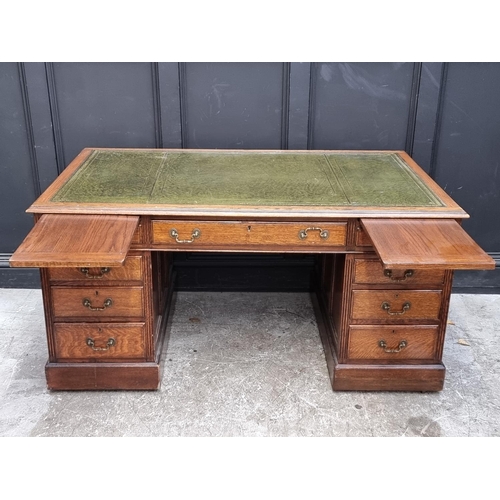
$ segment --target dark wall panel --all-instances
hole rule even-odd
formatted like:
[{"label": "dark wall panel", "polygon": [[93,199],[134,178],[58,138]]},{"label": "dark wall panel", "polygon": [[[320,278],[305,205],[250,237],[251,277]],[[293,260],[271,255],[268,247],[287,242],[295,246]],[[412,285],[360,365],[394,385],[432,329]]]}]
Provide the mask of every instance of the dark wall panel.
[{"label": "dark wall panel", "polygon": [[[0,286],[37,286],[37,270],[8,269],[8,259],[32,226],[32,217],[24,212],[37,196],[84,147],[295,149],[405,149],[472,216],[463,226],[500,264],[500,142],[497,137],[500,126],[500,64],[458,63],[181,63],[0,63]],[[307,274],[312,262],[295,255],[286,259],[273,256],[235,261],[224,255],[205,254],[176,259],[184,287],[262,288],[267,275],[271,286],[299,289],[308,287]],[[490,273],[458,272],[455,285],[461,288],[500,290],[500,270]]]},{"label": "dark wall panel", "polygon": [[54,146],[54,138],[50,102],[48,92],[48,87],[46,67],[45,63],[36,62],[34,63],[24,63],[20,66],[23,70],[25,81],[25,86],[26,101],[29,102],[29,113],[31,125],[34,148],[34,159],[36,166],[36,171],[34,171],[34,180],[40,192],[45,191],[58,175],[56,152]]},{"label": "dark wall panel", "polygon": [[29,109],[24,90],[22,68],[15,63],[0,63],[0,201],[1,205],[0,216],[0,253],[13,252],[22,241],[33,225],[33,217],[24,212],[34,200],[37,193],[35,185],[37,181],[35,167],[33,163],[33,145],[30,139]]},{"label": "dark wall panel", "polygon": [[288,126],[288,148],[292,150],[302,150],[307,149],[308,141],[309,112],[311,63],[299,62],[290,64],[290,76]]},{"label": "dark wall panel", "polygon": [[436,132],[442,75],[443,63],[435,62],[430,63],[423,63],[420,69],[420,73],[417,100],[417,108],[412,151],[407,151],[425,171],[429,173],[433,157],[435,136]]},{"label": "dark wall panel", "polygon": [[54,63],[48,73],[49,79],[53,79],[52,96],[53,111],[58,117],[55,133],[60,135],[61,145],[59,154],[65,167],[84,147],[125,147],[152,148],[157,147],[157,113],[154,92],[154,79],[152,65],[148,63]]},{"label": "dark wall panel", "polygon": [[284,147],[286,101],[287,77],[286,64],[280,63],[186,63],[183,68],[181,84],[184,99],[181,101],[183,120],[184,147],[193,148],[277,149]]},{"label": "dark wall panel", "polygon": [[486,251],[498,252],[500,248],[500,94],[500,64],[492,63],[453,63],[448,65],[445,82],[436,158],[436,180],[471,216],[471,220],[464,221],[463,226]]},{"label": "dark wall panel", "polygon": [[414,63],[315,63],[312,70],[313,76],[312,123],[310,141],[310,149],[405,149],[408,126]]}]

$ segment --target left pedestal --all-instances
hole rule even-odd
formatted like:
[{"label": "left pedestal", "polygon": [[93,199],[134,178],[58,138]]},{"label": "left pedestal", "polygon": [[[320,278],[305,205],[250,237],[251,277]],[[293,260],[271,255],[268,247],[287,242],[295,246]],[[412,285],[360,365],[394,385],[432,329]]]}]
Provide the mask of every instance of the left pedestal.
[{"label": "left pedestal", "polygon": [[43,268],[41,272],[49,356],[46,371],[48,388],[54,390],[153,390],[159,387],[161,376],[160,356],[165,337],[172,286],[170,282],[171,275],[170,254],[159,252],[131,252],[121,267],[71,268]]},{"label": "left pedestal", "polygon": [[172,297],[170,253],[144,250],[146,224],[137,216],[116,215],[62,214],[36,214],[36,224],[9,261],[12,267],[40,267],[49,356],[46,371],[48,387],[53,390],[158,389],[161,377],[160,355],[166,332],[169,306]]}]

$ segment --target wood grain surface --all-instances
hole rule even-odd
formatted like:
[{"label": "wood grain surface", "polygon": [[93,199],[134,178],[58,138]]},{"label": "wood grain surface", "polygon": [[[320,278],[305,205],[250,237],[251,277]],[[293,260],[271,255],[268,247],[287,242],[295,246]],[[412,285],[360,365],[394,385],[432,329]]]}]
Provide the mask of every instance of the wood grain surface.
[{"label": "wood grain surface", "polygon": [[[57,359],[104,360],[130,358],[144,358],[145,354],[144,323],[98,323],[94,324],[78,323],[54,323],[55,350]],[[90,337],[95,343],[95,350],[86,343]],[[113,338],[114,344],[108,347],[107,342]]]},{"label": "wood grain surface", "polygon": [[428,392],[439,391],[443,390],[446,369],[442,363],[435,364],[407,365],[382,365],[336,364],[333,370],[332,386],[334,390],[345,391],[355,390],[360,391],[411,391]]},{"label": "wood grain surface", "polygon": [[380,360],[378,365],[370,361],[353,363],[339,362],[334,344],[333,345],[331,331],[334,327],[328,313],[321,295],[312,294],[312,301],[316,315],[321,338],[325,352],[330,379],[333,390],[337,391],[439,391],[443,389],[446,367],[439,361],[431,364],[416,360],[409,360],[407,364],[391,364],[385,360]]},{"label": "wood grain surface", "polygon": [[444,270],[424,269],[403,269],[391,270],[390,276],[385,275],[382,263],[378,260],[370,259],[355,259],[354,283],[361,284],[405,285],[403,286],[420,285],[442,285],[444,281]]},{"label": "wood grain surface", "polygon": [[[352,309],[352,319],[361,320],[383,320],[389,322],[423,319],[432,320],[438,320],[441,303],[441,291],[433,290],[418,291],[410,290],[354,290],[352,293],[353,300]],[[412,305],[402,314],[389,314],[403,311],[403,305],[408,302]],[[389,306],[389,311],[382,309],[382,303],[387,302]]]},{"label": "wood grain surface", "polygon": [[15,267],[67,267],[76,266],[87,267],[120,266],[125,259],[139,220],[138,216],[46,214],[42,216],[17,250],[10,259],[10,266]]},{"label": "wood grain surface", "polygon": [[356,230],[355,237],[355,246],[364,247],[369,247],[374,246],[372,242],[365,231],[364,231],[360,225],[358,225]]},{"label": "wood grain surface", "polygon": [[107,268],[97,267],[93,267],[83,268],[85,272],[82,271],[82,267],[54,268],[49,268],[49,276],[51,281],[71,281],[75,282],[79,285],[83,282],[94,286],[98,283],[112,282],[117,280],[132,281],[138,281],[142,280],[142,261],[143,257],[140,255],[128,256],[121,267],[111,267]]},{"label": "wood grain surface", "polygon": [[[185,251],[200,248],[248,249],[257,248],[263,251],[268,247],[281,247],[286,250],[296,249],[317,251],[319,249],[344,247],[346,243],[347,222],[331,223],[318,223],[312,222],[300,223],[226,222],[220,222],[169,220],[154,220],[152,223],[153,245],[159,245],[163,248],[176,249]],[[179,243],[171,234],[172,228],[178,232],[178,240],[193,242]],[[328,238],[320,238],[320,232],[317,228],[328,231]],[[303,239],[299,237],[299,232],[310,228]],[[197,228],[200,232],[199,237],[193,238],[193,233]]]},{"label": "wood grain surface", "polygon": [[[78,318],[82,317],[98,319],[111,318],[143,317],[144,313],[143,287],[105,287],[97,288],[85,287],[87,288],[60,287],[54,286],[52,289],[52,297],[54,313],[54,318]],[[84,299],[89,299],[92,307],[97,308],[103,308],[107,299],[111,299],[112,303],[110,306],[100,310],[91,310],[83,304]]]},{"label": "wood grain surface", "polygon": [[483,251],[456,221],[435,219],[431,220],[383,219],[362,219],[361,221],[386,269],[427,268],[431,267],[449,269],[494,269],[495,261]]},{"label": "wood grain surface", "polygon": [[135,363],[101,363],[46,363],[45,370],[48,389],[53,390],[155,390],[159,387],[161,376],[161,367],[156,363],[151,362]]},{"label": "wood grain surface", "polygon": [[[402,360],[435,360],[438,335],[438,326],[421,326],[417,325],[405,326],[396,325],[392,326],[382,325],[360,325],[351,327],[349,331],[348,358],[352,360],[388,360],[401,363]],[[398,352],[385,352],[389,350],[396,350],[403,339],[407,345]],[[385,341],[387,346],[385,349],[378,344],[381,340]]]}]

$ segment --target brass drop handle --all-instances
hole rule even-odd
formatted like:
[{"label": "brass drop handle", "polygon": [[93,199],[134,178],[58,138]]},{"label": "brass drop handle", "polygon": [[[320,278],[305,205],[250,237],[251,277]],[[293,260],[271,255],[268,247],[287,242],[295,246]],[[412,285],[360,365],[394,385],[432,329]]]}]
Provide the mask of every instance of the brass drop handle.
[{"label": "brass drop handle", "polygon": [[398,353],[408,346],[408,344],[406,340],[401,340],[399,343],[397,348],[393,349],[389,349],[388,350],[387,345],[385,340],[380,340],[378,344],[380,348],[381,348],[387,353]]},{"label": "brass drop handle", "polygon": [[187,240],[182,240],[178,239],[179,233],[178,235],[178,231],[174,228],[170,230],[170,236],[176,239],[174,240],[178,243],[190,243],[195,242],[193,241],[201,236],[201,231],[198,229],[193,229],[192,233],[191,234],[191,239]]},{"label": "brass drop handle", "polygon": [[381,305],[381,308],[386,311],[389,315],[402,315],[411,308],[411,303],[409,302],[405,302],[402,307],[403,308],[399,311],[392,311],[390,310],[391,306],[388,302],[384,301]]},{"label": "brass drop handle", "polygon": [[82,302],[83,306],[93,311],[100,311],[104,310],[112,305],[112,300],[111,298],[107,298],[104,302],[102,307],[93,307],[92,304],[91,300],[87,298],[84,298]]},{"label": "brass drop handle", "polygon": [[405,279],[412,277],[414,273],[414,271],[410,269],[406,270],[405,271],[403,277],[399,278],[395,277],[392,276],[392,270],[386,269],[388,270],[384,270],[384,275],[392,280],[392,281],[397,282],[403,282],[407,280]]},{"label": "brass drop handle", "polygon": [[320,232],[319,236],[323,239],[327,239],[329,236],[329,232],[328,230],[324,230],[318,227],[308,227],[308,228],[300,230],[298,234],[299,238],[302,240],[306,239],[308,235],[308,231],[318,231]]},{"label": "brass drop handle", "polygon": [[92,279],[99,279],[103,278],[104,275],[110,271],[110,267],[101,267],[100,270],[100,274],[89,274],[89,268],[87,267],[83,267],[79,269],[87,278]]},{"label": "brass drop handle", "polygon": [[86,343],[93,351],[106,351],[116,344],[116,342],[114,338],[109,338],[106,344],[106,347],[95,347],[95,343],[94,339],[90,338],[87,338]]}]

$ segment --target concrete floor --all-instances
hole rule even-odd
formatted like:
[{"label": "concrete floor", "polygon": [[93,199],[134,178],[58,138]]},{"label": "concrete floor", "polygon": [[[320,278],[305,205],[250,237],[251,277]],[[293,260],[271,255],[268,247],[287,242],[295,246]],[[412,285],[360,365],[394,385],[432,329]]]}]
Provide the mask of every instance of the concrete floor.
[{"label": "concrete floor", "polygon": [[332,392],[309,294],[249,293],[178,293],[170,340],[165,356],[165,367],[161,389],[154,392],[49,392],[45,385],[46,342],[40,290],[0,289],[0,436],[500,436],[500,295],[452,295],[444,357],[447,373],[444,391],[437,393],[386,393]]}]

